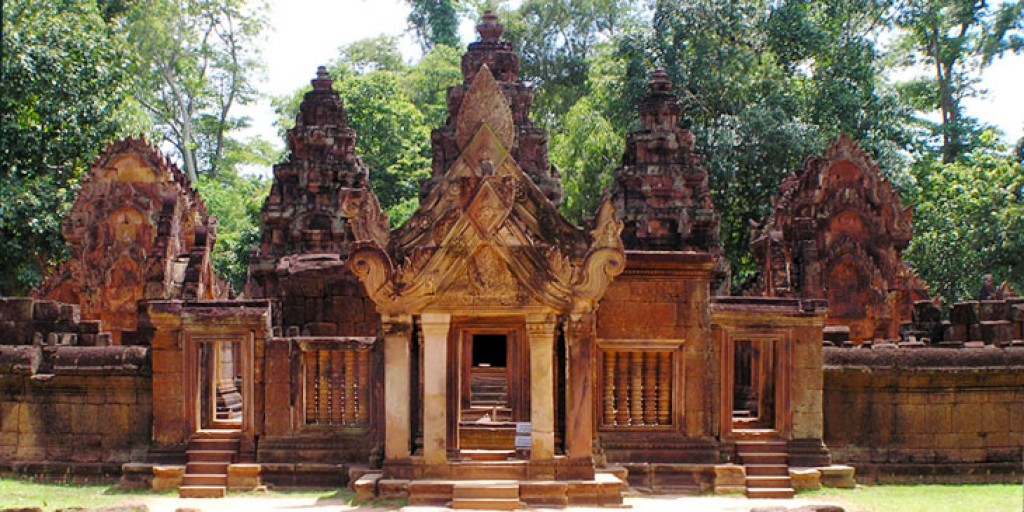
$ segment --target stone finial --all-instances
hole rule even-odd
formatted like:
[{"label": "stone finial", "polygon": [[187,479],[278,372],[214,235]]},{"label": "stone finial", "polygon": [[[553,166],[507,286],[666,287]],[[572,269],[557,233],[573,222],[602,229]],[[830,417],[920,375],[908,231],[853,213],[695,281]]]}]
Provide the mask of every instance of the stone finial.
[{"label": "stone finial", "polygon": [[653,73],[649,82],[650,91],[653,93],[669,93],[672,87],[672,83],[668,78],[666,71],[662,68],[658,68]]},{"label": "stone finial", "polygon": [[328,73],[325,66],[322,65],[317,68],[316,77],[310,81],[315,90],[328,90],[332,87],[333,82]]},{"label": "stone finial", "polygon": [[482,42],[499,42],[504,29],[503,25],[498,22],[498,17],[490,10],[486,10],[483,15],[480,22],[476,27]]}]

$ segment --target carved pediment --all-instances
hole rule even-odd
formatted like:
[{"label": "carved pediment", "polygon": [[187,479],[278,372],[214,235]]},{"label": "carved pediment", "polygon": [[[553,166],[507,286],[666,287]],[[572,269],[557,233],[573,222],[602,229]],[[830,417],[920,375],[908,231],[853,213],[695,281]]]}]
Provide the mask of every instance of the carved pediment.
[{"label": "carved pediment", "polygon": [[590,236],[569,224],[508,153],[514,133],[510,109],[486,66],[476,76],[460,113],[458,139],[463,151],[405,225],[394,233],[387,251],[376,241],[359,243],[354,247],[349,266],[363,282],[369,295],[383,314],[415,314],[428,307],[455,310],[490,308],[529,307],[564,312],[592,310],[612,278],[624,268],[624,251],[619,235],[623,225],[615,219],[613,204],[606,199]]}]

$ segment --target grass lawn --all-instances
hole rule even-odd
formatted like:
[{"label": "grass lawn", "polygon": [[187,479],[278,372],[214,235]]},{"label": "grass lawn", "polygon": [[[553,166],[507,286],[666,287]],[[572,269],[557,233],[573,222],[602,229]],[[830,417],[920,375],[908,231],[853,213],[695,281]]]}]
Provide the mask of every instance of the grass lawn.
[{"label": "grass lawn", "polygon": [[0,481],[0,508],[40,507],[47,510],[73,506],[99,506],[132,502],[134,498],[157,495],[143,490],[137,491],[126,491],[110,484],[69,484],[33,481],[29,479],[13,477],[2,477]]},{"label": "grass lawn", "polygon": [[900,485],[860,486],[855,489],[823,489],[819,491],[800,492],[797,497],[806,498],[822,497],[834,499],[841,502],[848,512],[993,512],[1019,512],[1024,509],[1024,488],[1021,484],[991,485]]},{"label": "grass lawn", "polygon": [[[123,490],[115,484],[71,484],[40,481],[17,477],[1,477],[0,482],[0,508],[42,507],[45,511],[74,506],[99,507],[99,506],[140,502],[147,498],[164,496],[171,497],[177,496],[177,492],[172,490],[161,493],[156,493],[146,490]],[[329,489],[309,489],[293,490],[287,489],[261,492],[229,493],[229,496],[295,497],[306,497],[342,500],[348,503],[355,495],[347,490]]]}]

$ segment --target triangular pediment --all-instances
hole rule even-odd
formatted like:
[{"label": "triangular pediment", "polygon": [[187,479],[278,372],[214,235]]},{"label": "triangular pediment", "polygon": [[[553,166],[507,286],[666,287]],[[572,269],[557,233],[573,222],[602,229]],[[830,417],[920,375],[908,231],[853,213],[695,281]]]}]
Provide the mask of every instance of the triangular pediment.
[{"label": "triangular pediment", "polygon": [[564,312],[593,308],[611,277],[621,271],[624,255],[613,207],[606,201],[596,229],[590,234],[570,224],[510,155],[508,144],[513,144],[511,112],[495,81],[485,67],[476,77],[459,117],[460,131],[460,155],[421,202],[419,208],[403,226],[393,232],[387,253],[369,242],[353,252],[352,267],[383,312],[417,313],[425,309],[474,310],[514,306]]}]

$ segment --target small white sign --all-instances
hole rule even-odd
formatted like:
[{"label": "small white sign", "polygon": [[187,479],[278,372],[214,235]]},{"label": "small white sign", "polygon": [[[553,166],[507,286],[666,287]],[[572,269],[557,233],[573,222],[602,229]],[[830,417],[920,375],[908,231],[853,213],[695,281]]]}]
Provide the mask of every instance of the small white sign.
[{"label": "small white sign", "polygon": [[514,441],[515,449],[531,449],[531,436],[527,435],[516,435]]},{"label": "small white sign", "polygon": [[532,424],[529,422],[516,422],[516,434],[519,435],[527,434],[528,435],[532,433]]}]

